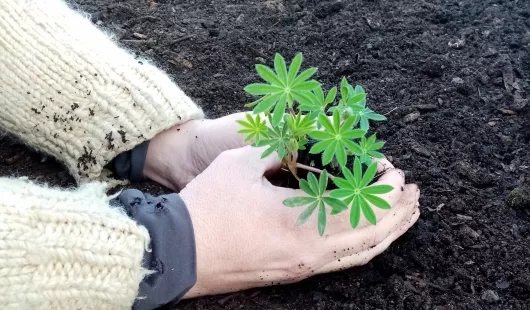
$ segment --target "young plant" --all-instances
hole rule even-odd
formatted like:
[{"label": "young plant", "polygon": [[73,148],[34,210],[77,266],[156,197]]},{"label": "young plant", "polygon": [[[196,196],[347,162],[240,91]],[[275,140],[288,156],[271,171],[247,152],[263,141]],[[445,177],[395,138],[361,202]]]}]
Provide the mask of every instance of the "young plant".
[{"label": "young plant", "polygon": [[[340,87],[341,98],[337,101],[337,87],[332,87],[326,95],[320,83],[310,78],[317,72],[317,68],[309,68],[300,73],[303,57],[300,52],[294,57],[288,69],[284,59],[280,54],[276,54],[274,60],[274,70],[263,65],[256,65],[257,74],[267,83],[252,84],[245,87],[245,92],[260,97],[255,101],[245,106],[253,108],[253,115],[248,114],[245,120],[237,121],[243,128],[239,132],[246,135],[246,141],[252,141],[253,147],[266,147],[261,157],[266,157],[276,152],[283,163],[299,181],[299,187],[307,196],[287,199],[283,202],[286,207],[296,207],[307,206],[298,218],[297,225],[304,224],[318,209],[318,230],[320,235],[324,235],[328,211],[327,207],[331,208],[330,215],[336,215],[350,208],[350,223],[353,228],[357,227],[362,214],[372,224],[376,225],[376,218],[371,206],[389,210],[390,206],[384,199],[377,196],[390,192],[393,188],[387,185],[371,185],[376,175],[377,165],[372,159],[385,157],[379,151],[385,143],[376,141],[375,133],[366,139],[370,121],[383,121],[385,117],[366,107],[366,93],[361,86],[352,87],[343,77]],[[322,170],[296,161],[299,150],[306,152],[310,144],[309,154],[321,154],[322,166],[339,171],[341,175],[333,176],[326,169]],[[298,169],[307,170],[307,179],[299,178]],[[329,179],[335,189],[328,192]],[[314,173],[320,173],[318,180]]]}]

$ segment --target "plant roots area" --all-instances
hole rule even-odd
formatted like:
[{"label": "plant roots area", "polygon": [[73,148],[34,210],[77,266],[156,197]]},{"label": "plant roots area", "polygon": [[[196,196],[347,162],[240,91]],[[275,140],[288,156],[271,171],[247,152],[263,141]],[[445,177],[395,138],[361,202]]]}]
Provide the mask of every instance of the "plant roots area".
[{"label": "plant roots area", "polygon": [[[319,67],[317,78],[327,90],[344,76],[354,85],[363,85],[368,95],[368,106],[386,116],[389,121],[373,123],[372,129],[386,144],[383,151],[395,165],[406,172],[407,181],[421,187],[421,216],[416,225],[385,252],[364,266],[327,275],[316,276],[300,283],[283,286],[272,286],[237,293],[180,302],[176,309],[530,309],[530,208],[529,204],[530,156],[530,1],[522,0],[349,0],[337,1],[303,0],[178,0],[77,0],[69,2],[72,7],[89,13],[93,23],[115,36],[117,42],[142,58],[151,59],[171,75],[188,94],[202,106],[210,118],[242,110],[243,104],[253,100],[243,90],[244,86],[260,80],[254,69],[256,62],[270,65],[276,52],[291,60],[297,52],[304,52],[304,67]],[[64,187],[74,185],[74,181],[60,165],[5,137],[0,139],[0,176],[28,176],[34,180]],[[148,182],[135,186],[155,194],[164,193],[168,190]]]}]

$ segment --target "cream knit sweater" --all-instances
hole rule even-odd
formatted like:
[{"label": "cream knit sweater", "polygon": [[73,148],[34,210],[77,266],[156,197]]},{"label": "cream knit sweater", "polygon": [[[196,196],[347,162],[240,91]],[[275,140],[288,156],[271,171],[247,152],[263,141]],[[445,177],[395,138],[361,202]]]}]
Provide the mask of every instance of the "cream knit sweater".
[{"label": "cream knit sweater", "polygon": [[100,183],[85,184],[75,191],[63,191],[38,186],[26,180],[0,178],[0,309],[35,310],[46,309],[130,309],[137,295],[139,284],[146,272],[141,267],[144,251],[149,242],[149,236],[145,228],[139,226],[119,210],[109,208],[109,199],[104,192],[105,185]]},{"label": "cream knit sweater", "polygon": [[50,154],[62,161],[79,182],[99,178],[104,165],[120,153],[131,149],[165,129],[188,120],[203,117],[202,111],[163,73],[146,62],[135,60],[133,56],[118,47],[88,20],[71,10],[60,0],[0,0],[0,108],[0,126],[15,135],[35,149]]},{"label": "cream knit sweater", "polygon": [[0,126],[35,149],[52,155],[64,163],[81,186],[78,190],[67,191],[43,187],[21,179],[0,178],[0,309],[129,309],[135,300],[139,284],[146,271],[140,268],[144,250],[149,243],[148,232],[118,210],[109,208],[109,199],[105,194],[103,183],[89,183],[100,176],[104,165],[120,153],[130,149],[165,129],[188,120],[202,117],[203,113],[165,74],[145,62],[141,62],[120,48],[82,16],[71,10],[60,0],[0,0]]}]

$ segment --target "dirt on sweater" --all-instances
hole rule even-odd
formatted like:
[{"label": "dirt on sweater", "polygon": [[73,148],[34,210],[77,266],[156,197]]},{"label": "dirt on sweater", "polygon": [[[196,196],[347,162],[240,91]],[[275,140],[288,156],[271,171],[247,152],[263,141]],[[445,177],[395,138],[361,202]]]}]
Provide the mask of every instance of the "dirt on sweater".
[{"label": "dirt on sweater", "polygon": [[[91,14],[93,22],[116,37],[119,43],[143,58],[149,58],[172,75],[184,90],[202,106],[211,118],[242,110],[242,105],[251,99],[242,90],[243,86],[258,80],[253,67],[257,63],[270,63],[276,51],[290,59],[298,52],[304,52],[306,66],[319,66],[318,78],[328,88],[343,76],[367,89],[369,107],[388,116],[388,121],[376,124],[374,129],[387,144],[384,150],[396,166],[405,170],[409,181],[420,184],[422,216],[416,225],[385,252],[365,266],[328,275],[318,276],[297,284],[252,290],[234,294],[183,301],[176,309],[460,309],[530,309],[530,224],[527,186],[530,182],[530,0],[398,0],[394,1],[246,0],[158,0],[75,0],[70,5]],[[55,185],[70,186],[74,181],[60,165],[4,137],[0,142],[0,176],[25,176]],[[155,194],[168,191],[152,183],[136,185]]]}]

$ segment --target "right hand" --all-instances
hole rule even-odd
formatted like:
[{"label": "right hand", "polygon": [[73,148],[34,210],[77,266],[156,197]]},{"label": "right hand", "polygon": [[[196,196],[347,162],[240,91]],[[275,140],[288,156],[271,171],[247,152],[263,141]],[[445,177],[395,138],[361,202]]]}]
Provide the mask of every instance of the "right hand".
[{"label": "right hand", "polygon": [[197,283],[187,294],[185,298],[239,291],[251,288],[296,282],[314,275],[331,272],[365,264],[383,251],[415,223],[420,213],[418,208],[419,188],[415,185],[405,185],[403,172],[395,169],[387,160],[380,161],[380,168],[386,170],[377,183],[392,185],[395,190],[383,196],[393,207],[389,210],[374,209],[377,217],[377,225],[373,226],[363,219],[356,229],[352,229],[349,223],[349,209],[338,215],[329,216],[325,235],[321,237],[317,232],[316,212],[304,226],[296,226],[296,220],[303,208],[287,208],[282,203],[285,199],[305,195],[301,190],[275,187],[263,176],[278,170],[281,166],[277,153],[260,160],[263,149],[245,147],[224,152],[180,193],[188,208],[194,225],[197,254]]}]

